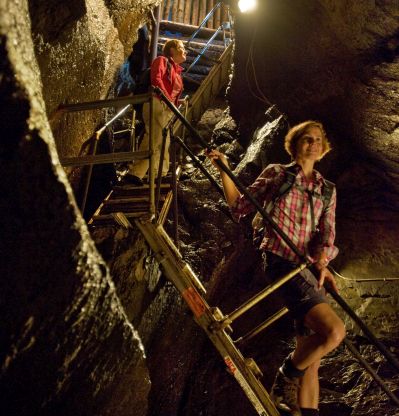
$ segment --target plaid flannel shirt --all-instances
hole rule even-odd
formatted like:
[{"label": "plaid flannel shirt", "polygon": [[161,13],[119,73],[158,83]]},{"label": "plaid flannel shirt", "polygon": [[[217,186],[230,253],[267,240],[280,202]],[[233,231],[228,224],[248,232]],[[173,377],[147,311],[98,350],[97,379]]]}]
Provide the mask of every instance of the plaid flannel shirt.
[{"label": "plaid flannel shirt", "polygon": [[[324,179],[320,173],[314,170],[313,179],[309,180],[305,177],[303,170],[297,164],[297,174],[294,184],[288,192],[276,201],[270,213],[272,218],[279,227],[297,247],[299,251],[311,261],[316,262],[323,251],[326,255],[329,262],[338,255],[338,248],[334,245],[335,235],[335,223],[336,191],[334,187],[328,206],[324,207],[321,197]],[[268,165],[248,190],[259,203],[266,208],[269,203],[274,200],[281,186],[285,180],[285,168],[282,164]],[[271,252],[290,261],[299,262],[300,260],[268,223],[266,223],[260,249]],[[234,217],[239,219],[247,215],[255,210],[254,206],[242,194],[235,202],[231,210]],[[316,231],[312,232],[312,222],[309,195],[306,191],[311,191],[313,200],[313,207]]]}]

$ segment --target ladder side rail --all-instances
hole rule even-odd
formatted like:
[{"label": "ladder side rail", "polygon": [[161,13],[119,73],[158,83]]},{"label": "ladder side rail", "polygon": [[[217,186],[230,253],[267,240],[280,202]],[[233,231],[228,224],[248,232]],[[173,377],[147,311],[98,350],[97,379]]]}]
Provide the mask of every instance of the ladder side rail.
[{"label": "ladder side rail", "polygon": [[[232,55],[232,50],[233,44],[230,44],[223,53],[220,58],[218,62],[213,66],[211,70],[207,76],[202,82],[197,90],[190,99],[189,106],[186,111],[184,116],[186,120],[192,121],[194,115],[198,112],[196,108],[200,107],[205,95],[206,95],[206,90],[210,87],[212,83],[214,78],[219,74],[224,73],[228,74],[228,70],[226,72],[225,69],[229,67],[229,63]],[[174,125],[174,132],[179,135],[181,130],[185,133],[186,131],[183,124],[177,116]],[[227,80],[227,76],[223,76],[223,81],[220,81],[217,90],[215,94],[219,93],[219,91],[224,84]],[[207,107],[209,103],[206,103],[206,107]]]},{"label": "ladder side rail", "polygon": [[146,239],[154,253],[155,257],[162,267],[167,277],[174,285],[180,293],[193,313],[196,321],[204,330],[220,354],[252,404],[260,416],[280,416],[277,411],[267,392],[251,370],[245,363],[244,358],[234,344],[231,338],[224,330],[214,333],[208,329],[215,322],[215,318],[211,308],[198,291],[198,289],[190,274],[186,272],[188,266],[182,259],[178,251],[161,226],[156,226],[149,221],[141,219],[137,219],[135,223]]},{"label": "ladder side rail", "polygon": [[[179,247],[178,219],[178,199],[177,176],[177,163],[178,165],[177,156],[177,148],[175,140],[171,140],[171,155],[172,177],[172,190],[173,200],[172,198],[173,206],[172,204],[173,210],[173,239],[177,248]],[[173,132],[171,127],[169,131],[170,139],[173,133]]]},{"label": "ladder side rail", "polygon": [[168,131],[166,127],[162,129],[162,140],[161,149],[158,167],[158,173],[156,179],[157,188],[155,194],[155,212],[158,212],[160,197],[162,178],[163,162],[166,149],[166,143]]},{"label": "ladder side rail", "polygon": [[[156,215],[155,198],[154,173],[155,175],[154,166],[155,162],[154,157],[154,122],[155,118],[154,109],[154,97],[151,93],[149,103],[150,107],[149,140],[149,152],[150,156],[149,163],[148,175],[150,196],[150,215]],[[160,189],[160,184],[157,188]]]},{"label": "ladder side rail", "polygon": [[[241,387],[259,415],[272,416],[280,416],[280,414],[277,410],[267,391],[250,369],[245,364],[245,360],[241,353],[235,346],[229,335],[224,330],[213,333],[206,331],[208,336],[222,357],[226,365],[229,369],[238,383]],[[204,324],[200,325],[205,329],[206,327]],[[212,323],[213,321],[207,323]]]}]

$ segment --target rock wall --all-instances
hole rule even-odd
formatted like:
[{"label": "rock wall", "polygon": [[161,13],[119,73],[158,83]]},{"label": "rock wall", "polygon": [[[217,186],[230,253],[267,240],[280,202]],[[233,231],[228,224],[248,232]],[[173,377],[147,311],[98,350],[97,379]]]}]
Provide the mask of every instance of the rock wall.
[{"label": "rock wall", "polygon": [[[123,47],[106,5],[101,2],[50,2],[2,1],[0,5],[0,78],[1,178],[1,247],[0,310],[2,321],[0,333],[1,356],[0,391],[0,409],[3,414],[14,415],[89,415],[146,415],[150,382],[142,342],[123,309],[107,267],[94,245],[78,209],[69,183],[59,161],[56,144],[46,116],[60,103],[70,100],[96,99],[104,96],[111,83],[116,67],[123,59]],[[138,26],[131,25],[132,34],[123,41],[130,43]],[[94,124],[93,119],[81,129]]]},{"label": "rock wall", "polygon": [[[252,415],[254,411],[195,322],[174,288],[164,279],[138,232],[118,229],[93,230],[96,248],[78,211],[71,187],[79,181],[79,174],[66,176],[58,157],[78,155],[83,143],[103,119],[103,112],[67,115],[57,119],[51,117],[60,103],[101,99],[108,94],[116,69],[129,52],[138,28],[157,1],[103,0],[75,0],[71,2],[6,0],[0,3],[0,127],[4,137],[0,145],[1,165],[1,266],[0,295],[1,331],[0,409],[7,414],[116,415]],[[337,182],[339,193],[338,242],[342,252],[334,267],[350,278],[397,277],[398,263],[397,115],[398,7],[397,2],[346,2],[344,7],[332,1],[283,1],[262,3],[256,17],[236,16],[237,39],[234,72],[229,96],[232,119],[227,116],[215,127],[214,140],[229,155],[240,178],[248,184],[265,164],[282,160],[281,142],[288,123],[275,112],[264,114],[271,100],[292,122],[313,117],[323,120],[336,149],[320,169]],[[264,285],[258,253],[252,247],[247,225],[239,226],[231,222],[222,199],[193,168],[190,180],[181,183],[179,191],[181,252],[206,284],[209,302],[228,313]],[[326,415],[388,415],[395,411],[356,363],[341,350],[323,368],[323,409]],[[398,288],[396,281],[348,283],[342,279],[342,293],[396,353]],[[270,387],[274,372],[289,349],[293,330],[289,320],[285,320],[244,348],[245,355],[254,357],[264,372],[263,382]],[[361,336],[353,340],[395,387],[395,376]],[[253,75],[249,74],[252,92],[249,91],[246,70],[251,49],[260,92],[255,90]],[[255,311],[255,320],[268,315],[279,302],[278,297]],[[254,325],[254,317],[238,321],[235,334],[244,333]]]},{"label": "rock wall", "polygon": [[[294,3],[283,0],[279,2],[261,2],[255,15],[236,14],[237,47],[234,62],[235,71],[229,95],[231,111],[239,126],[241,144],[248,143],[256,125],[261,125],[264,112],[271,103],[288,116],[289,123],[310,119],[319,119],[324,123],[333,145],[333,151],[320,168],[329,178],[337,183],[338,199],[337,242],[342,252],[333,266],[348,278],[376,279],[386,277],[398,278],[398,225],[399,197],[398,188],[399,160],[398,121],[399,69],[399,4],[391,1],[373,2],[366,1],[337,3],[333,1],[322,0],[313,2],[299,1]],[[397,335],[397,309],[388,305],[397,303],[399,292],[397,281],[359,283],[341,280],[343,292],[362,316],[379,332],[381,322]],[[345,287],[354,286],[356,295]],[[370,293],[375,293],[375,299],[371,301]]]}]

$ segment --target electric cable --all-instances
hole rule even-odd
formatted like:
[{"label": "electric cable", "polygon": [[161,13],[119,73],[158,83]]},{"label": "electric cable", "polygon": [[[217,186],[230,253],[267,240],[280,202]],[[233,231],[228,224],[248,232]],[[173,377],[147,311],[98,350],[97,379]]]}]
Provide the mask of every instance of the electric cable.
[{"label": "electric cable", "polygon": [[[256,72],[254,64],[253,55],[255,40],[256,35],[257,31],[257,23],[256,21],[252,36],[249,49],[248,54],[247,60],[245,68],[246,79],[249,91],[253,97],[266,104],[270,107],[272,104],[263,93],[259,86],[258,80],[257,79]],[[251,83],[250,76],[249,72],[251,71],[249,67],[251,63],[253,80],[254,80],[257,93],[253,90]]]},{"label": "electric cable", "polygon": [[386,278],[385,277],[381,278],[369,278],[371,279],[365,278],[360,278],[362,279],[355,278],[351,278],[343,275],[336,271],[333,267],[329,266],[329,267],[334,274],[339,277],[343,279],[343,280],[357,282],[361,283],[368,282],[375,282],[379,281],[383,282],[394,281],[399,281],[399,278],[394,277]]}]

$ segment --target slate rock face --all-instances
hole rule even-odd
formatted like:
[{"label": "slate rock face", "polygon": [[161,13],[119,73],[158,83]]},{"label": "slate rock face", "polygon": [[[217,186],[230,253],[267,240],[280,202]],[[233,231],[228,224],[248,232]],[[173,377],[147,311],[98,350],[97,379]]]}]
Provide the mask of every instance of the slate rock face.
[{"label": "slate rock face", "polygon": [[[108,269],[89,236],[87,228],[78,210],[69,184],[59,162],[54,141],[46,116],[39,71],[32,44],[27,1],[1,3],[0,10],[1,87],[0,120],[3,137],[1,144],[1,250],[0,311],[2,318],[0,337],[1,388],[0,409],[5,414],[31,415],[36,414],[85,415],[89,414],[112,415],[145,414],[150,383],[142,344],[135,330],[129,321],[116,294]],[[77,7],[72,14],[78,18],[83,11],[83,7]]]},{"label": "slate rock face", "polygon": [[[321,119],[334,149],[317,168],[337,184],[338,198],[337,215],[337,244],[341,251],[333,266],[349,279],[370,279],[397,278],[398,262],[398,176],[399,172],[398,123],[398,71],[399,54],[397,29],[399,22],[399,10],[397,2],[384,1],[374,5],[366,1],[338,3],[330,1],[301,2],[284,1],[272,4],[260,3],[256,15],[236,15],[237,40],[234,61],[234,75],[229,93],[230,113],[237,122],[241,143],[248,143],[255,129],[264,124],[259,121],[267,105],[263,96],[285,114],[290,124],[309,119]],[[399,297],[397,280],[387,280],[383,282],[362,282],[340,279],[343,294],[357,311],[378,332],[382,329],[396,333],[398,308],[392,307]],[[385,309],[381,301],[387,295]],[[254,71],[247,71],[250,63]]]},{"label": "slate rock face", "polygon": [[[91,237],[77,208],[70,184],[80,184],[80,170],[64,173],[58,157],[77,155],[88,137],[105,118],[101,111],[51,117],[59,104],[104,98],[112,86],[114,74],[133,44],[138,27],[156,1],[75,0],[71,2],[5,1],[0,4],[0,122],[1,260],[0,296],[1,332],[0,408],[5,414],[82,415],[250,415],[255,413],[235,381],[226,371],[222,360],[201,331],[176,290],[167,282],[138,231],[113,228],[92,231]],[[230,88],[228,111],[215,109],[202,129],[228,155],[234,172],[248,185],[268,163],[288,162],[281,147],[288,124],[308,118],[322,119],[335,148],[319,169],[338,184],[338,244],[342,252],[333,266],[350,280],[340,280],[341,293],[397,356],[398,292],[396,280],[359,282],[352,279],[396,278],[398,268],[397,109],[398,11],[394,1],[354,1],[339,5],[336,1],[295,2],[284,0],[274,3],[266,16],[259,12],[261,24],[255,33],[253,16],[249,31],[244,16],[237,16],[237,40],[233,81]],[[253,246],[249,223],[236,224],[230,217],[224,199],[194,167],[179,187],[179,216],[180,252],[206,285],[208,302],[227,314],[265,286],[259,254]],[[321,370],[322,410],[325,415],[394,415],[396,410],[350,355],[342,347],[325,360]],[[244,356],[255,358],[264,374],[262,382],[270,388],[276,369],[293,346],[292,320],[284,319],[243,347]],[[397,375],[347,320],[350,337],[395,392],[398,385]],[[242,335],[282,305],[277,294],[234,324],[234,338]],[[245,71],[250,45],[254,47],[255,76],[265,96],[259,103],[248,87]],[[215,169],[200,155],[216,178]]]}]

